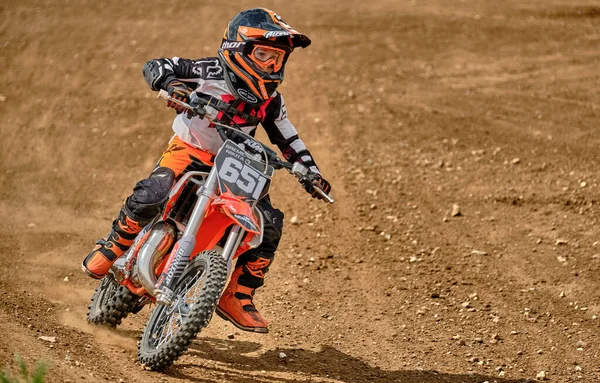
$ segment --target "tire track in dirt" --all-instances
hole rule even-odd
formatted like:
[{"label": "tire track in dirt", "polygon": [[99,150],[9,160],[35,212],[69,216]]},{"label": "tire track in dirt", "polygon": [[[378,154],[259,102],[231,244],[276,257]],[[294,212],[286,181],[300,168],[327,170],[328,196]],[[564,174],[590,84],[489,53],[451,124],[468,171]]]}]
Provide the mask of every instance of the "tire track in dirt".
[{"label": "tire track in dirt", "polygon": [[[290,3],[284,13],[279,2],[265,2],[313,39],[313,47],[294,54],[283,89],[290,115],[334,188],[335,206],[312,202],[291,177],[277,175],[273,190],[274,204],[286,212],[285,235],[265,288],[257,293],[257,304],[271,322],[271,333],[265,337],[242,333],[217,318],[166,375],[145,371],[136,363],[136,342],[148,311],[126,320],[119,330],[109,331],[88,327],[83,318],[95,284],[78,271],[79,262],[97,238],[104,235],[120,202],[137,179],[146,176],[168,139],[171,116],[146,88],[139,72],[146,59],[163,56],[195,57],[215,54],[223,22],[251,2],[228,6],[181,1],[173,4],[70,3],[28,0],[2,8],[7,14],[0,28],[4,89],[0,106],[2,140],[0,144],[0,215],[0,253],[5,261],[0,268],[0,364],[9,363],[17,352],[30,363],[40,358],[50,362],[49,382],[79,381],[320,382],[518,382],[545,370],[553,381],[598,381],[598,295],[597,220],[597,152],[593,144],[599,77],[595,70],[598,19],[593,17],[593,1],[569,2],[466,2],[449,6],[442,1]],[[180,28],[181,9],[196,10],[195,32],[207,39],[190,45],[188,33]],[[450,217],[452,203],[460,203],[462,216]],[[57,336],[54,345],[38,339],[40,335]],[[303,221],[299,226],[288,223],[292,215]]]}]

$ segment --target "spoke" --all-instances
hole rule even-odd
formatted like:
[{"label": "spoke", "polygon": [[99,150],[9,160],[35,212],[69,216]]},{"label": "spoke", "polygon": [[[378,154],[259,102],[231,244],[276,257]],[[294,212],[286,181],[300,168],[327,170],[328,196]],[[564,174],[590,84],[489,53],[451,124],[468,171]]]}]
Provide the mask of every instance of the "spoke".
[{"label": "spoke", "polygon": [[173,303],[173,306],[167,307],[163,306],[162,311],[159,315],[161,317],[155,328],[156,340],[155,344],[157,348],[172,338],[175,334],[178,328],[182,326],[186,318],[189,314],[193,305],[196,301],[204,285],[206,277],[206,269],[202,268],[199,273],[188,279],[180,288],[176,290],[176,299]]},{"label": "spoke", "polygon": [[169,336],[171,332],[170,330],[172,326],[171,325],[171,321],[168,321],[168,322],[164,324],[167,326],[163,326],[161,330],[162,330],[159,336],[158,342],[157,343],[157,347],[158,347],[164,343],[166,339],[164,339],[168,336],[168,339],[170,339],[170,336]]},{"label": "spoke", "polygon": [[189,308],[185,303],[180,303],[182,304],[178,305],[178,312],[181,317],[187,317],[189,314],[190,309]]}]

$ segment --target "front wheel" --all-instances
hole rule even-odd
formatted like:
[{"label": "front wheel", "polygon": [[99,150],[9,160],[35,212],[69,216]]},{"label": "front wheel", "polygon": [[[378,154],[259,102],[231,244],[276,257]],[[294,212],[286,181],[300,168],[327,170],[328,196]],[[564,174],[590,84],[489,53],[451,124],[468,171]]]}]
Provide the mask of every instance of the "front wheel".
[{"label": "front wheel", "polygon": [[227,265],[223,257],[217,252],[210,250],[201,253],[192,260],[175,286],[173,302],[167,306],[156,306],[147,323],[138,345],[138,359],[140,363],[153,370],[163,370],[171,365],[187,348],[202,328],[207,326],[219,300],[227,279]]}]

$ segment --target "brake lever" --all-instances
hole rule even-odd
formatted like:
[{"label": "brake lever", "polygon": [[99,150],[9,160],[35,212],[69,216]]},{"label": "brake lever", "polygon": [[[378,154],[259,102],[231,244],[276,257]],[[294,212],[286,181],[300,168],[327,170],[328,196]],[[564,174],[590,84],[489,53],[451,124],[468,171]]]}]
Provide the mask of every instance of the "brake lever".
[{"label": "brake lever", "polygon": [[322,196],[325,201],[332,204],[336,201],[332,198],[321,189],[312,183],[313,179],[310,177],[310,173],[309,169],[305,166],[298,162],[295,162],[290,170],[288,171],[297,177],[302,185],[311,185],[312,189]]},{"label": "brake lever", "polygon": [[190,96],[190,102],[189,104],[192,109],[191,111],[188,111],[188,117],[190,118],[193,116],[199,116],[203,120],[207,112],[205,108],[206,104],[205,100],[201,98],[193,91]]}]

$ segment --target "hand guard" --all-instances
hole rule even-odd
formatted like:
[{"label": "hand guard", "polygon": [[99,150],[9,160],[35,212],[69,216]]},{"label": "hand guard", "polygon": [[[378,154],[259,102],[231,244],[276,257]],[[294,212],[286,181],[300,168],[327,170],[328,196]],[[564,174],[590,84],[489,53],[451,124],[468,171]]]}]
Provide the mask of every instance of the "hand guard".
[{"label": "hand guard", "polygon": [[301,182],[305,188],[306,191],[311,194],[312,198],[316,198],[320,200],[324,198],[315,190],[314,191],[313,185],[321,189],[325,194],[329,194],[331,190],[331,186],[329,182],[323,178],[320,174],[316,173],[311,177],[312,181],[306,178],[303,183],[302,179]]},{"label": "hand guard", "polygon": [[[177,81],[172,81],[167,87],[167,89],[169,96],[186,103],[189,103],[190,99],[190,96],[193,91],[194,90],[181,82]],[[167,104],[167,106],[176,110],[178,114],[183,112],[185,109],[176,103],[169,101]]]}]

